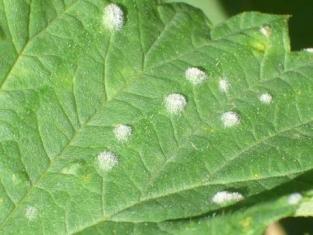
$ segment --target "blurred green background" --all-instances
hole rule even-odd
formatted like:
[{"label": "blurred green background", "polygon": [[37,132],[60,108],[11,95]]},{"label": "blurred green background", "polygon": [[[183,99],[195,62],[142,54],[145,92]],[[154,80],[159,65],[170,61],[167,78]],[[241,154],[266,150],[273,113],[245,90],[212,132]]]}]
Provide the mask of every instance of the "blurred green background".
[{"label": "blurred green background", "polygon": [[313,0],[169,0],[172,1],[179,1],[188,3],[202,9],[209,18],[213,24],[217,24],[232,16],[244,11],[259,11],[267,13],[282,14],[287,14],[292,16],[289,23],[291,41],[293,50],[297,50],[305,48],[313,47]]}]

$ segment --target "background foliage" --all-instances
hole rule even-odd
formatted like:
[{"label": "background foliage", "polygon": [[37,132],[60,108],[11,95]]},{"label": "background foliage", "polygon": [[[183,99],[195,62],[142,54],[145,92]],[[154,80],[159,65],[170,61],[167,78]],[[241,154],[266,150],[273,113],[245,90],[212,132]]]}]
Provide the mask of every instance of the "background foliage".
[{"label": "background foliage", "polygon": [[209,17],[213,23],[220,23],[225,17],[234,15],[244,11],[258,11],[277,14],[287,14],[292,16],[289,22],[290,26],[290,32],[292,48],[295,49],[300,49],[308,47],[313,47],[313,29],[312,25],[313,19],[313,0],[298,0],[300,1],[291,0],[253,0],[182,0],[202,9]]}]

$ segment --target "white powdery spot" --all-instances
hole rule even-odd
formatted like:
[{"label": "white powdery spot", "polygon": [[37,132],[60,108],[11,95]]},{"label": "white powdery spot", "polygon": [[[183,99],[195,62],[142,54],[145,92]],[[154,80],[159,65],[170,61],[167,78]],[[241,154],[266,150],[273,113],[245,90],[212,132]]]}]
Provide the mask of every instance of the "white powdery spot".
[{"label": "white powdery spot", "polygon": [[122,124],[118,124],[114,129],[113,132],[117,140],[121,142],[126,142],[128,140],[132,133],[132,128],[130,126]]},{"label": "white powdery spot", "polygon": [[313,53],[313,48],[308,48],[304,49],[304,51],[311,53]]},{"label": "white powdery spot", "polygon": [[288,204],[293,205],[297,205],[302,199],[303,198],[301,194],[299,193],[292,193],[288,198]]},{"label": "white powdery spot", "polygon": [[264,93],[259,96],[259,100],[264,104],[268,104],[272,103],[272,99],[273,99],[271,94],[267,93]]},{"label": "white powdery spot", "polygon": [[218,192],[213,196],[212,201],[213,203],[218,204],[224,204],[232,202],[237,202],[243,200],[244,198],[242,194],[238,192],[234,192],[223,191],[219,192]]},{"label": "white powdery spot", "polygon": [[239,114],[236,113],[232,111],[228,111],[230,112],[226,112],[222,114],[221,119],[223,123],[225,128],[227,128],[235,126],[240,124],[240,118]]},{"label": "white powdery spot", "polygon": [[99,169],[105,171],[109,171],[118,164],[118,160],[117,156],[113,153],[108,151],[105,151],[101,153],[97,156],[97,161]]},{"label": "white powdery spot", "polygon": [[230,88],[230,84],[228,80],[224,79],[223,79],[219,81],[219,89],[221,92],[226,93],[228,92]]},{"label": "white powdery spot", "polygon": [[121,8],[117,5],[113,3],[111,3],[104,8],[103,21],[105,27],[112,31],[117,31],[121,30],[124,24],[124,14]]},{"label": "white powdery spot", "polygon": [[32,221],[36,219],[38,214],[38,209],[34,207],[30,206],[28,206],[25,210],[25,217],[30,221]]},{"label": "white powdery spot", "polygon": [[206,80],[208,79],[206,73],[198,68],[194,67],[190,67],[185,71],[185,75],[186,79],[192,83],[194,85],[198,85],[202,83]]},{"label": "white powdery spot", "polygon": [[260,28],[260,32],[266,37],[268,38],[269,37],[272,35],[272,30],[270,26],[264,26]]},{"label": "white powdery spot", "polygon": [[174,114],[178,114],[182,112],[187,104],[187,102],[184,96],[180,94],[174,93],[169,95],[165,98],[165,106],[168,112]]}]

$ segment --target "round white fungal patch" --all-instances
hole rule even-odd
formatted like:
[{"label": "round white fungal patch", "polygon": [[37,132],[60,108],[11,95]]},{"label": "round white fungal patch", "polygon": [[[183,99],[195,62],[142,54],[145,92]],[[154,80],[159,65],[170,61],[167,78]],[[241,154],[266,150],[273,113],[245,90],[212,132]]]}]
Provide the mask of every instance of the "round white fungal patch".
[{"label": "round white fungal patch", "polygon": [[304,49],[304,51],[311,53],[313,53],[313,48],[308,48]]},{"label": "round white fungal patch", "polygon": [[225,128],[227,128],[235,126],[240,124],[240,118],[239,114],[236,113],[232,111],[228,111],[230,112],[226,112],[222,114],[221,119],[223,123]]},{"label": "round white fungal patch", "polygon": [[264,104],[268,104],[272,103],[272,99],[273,99],[271,94],[267,93],[264,93],[259,96],[259,100]]},{"label": "round white fungal patch", "polygon": [[112,31],[117,31],[121,30],[124,24],[124,14],[121,8],[117,5],[113,3],[111,3],[104,8],[103,18],[103,22],[106,28]]},{"label": "round white fungal patch", "polygon": [[301,194],[299,193],[292,193],[288,198],[288,204],[293,205],[297,205],[302,199],[303,198]]},{"label": "round white fungal patch", "polygon": [[187,102],[184,96],[180,94],[175,93],[168,95],[165,99],[165,106],[168,112],[173,114],[177,114],[181,113],[184,109],[187,103]]},{"label": "round white fungal patch", "polygon": [[244,198],[242,194],[238,192],[234,192],[223,191],[219,192],[218,192],[213,196],[212,201],[213,203],[218,204],[224,204],[232,202],[237,202],[243,200]]},{"label": "round white fungal patch", "polygon": [[200,69],[195,67],[190,67],[192,68],[188,68],[185,72],[185,75],[186,79],[192,83],[194,85],[198,85],[202,83],[206,80],[208,79],[208,78],[205,72],[201,70]]},{"label": "round white fungal patch", "polygon": [[224,93],[227,93],[228,92],[230,88],[230,84],[228,80],[224,79],[221,79],[219,82],[219,90]]},{"label": "round white fungal patch", "polygon": [[111,170],[114,167],[118,164],[118,160],[117,156],[113,153],[108,151],[105,151],[101,153],[97,156],[97,163],[100,170],[107,171]]},{"label": "round white fungal patch", "polygon": [[269,37],[272,35],[272,30],[270,26],[264,26],[260,28],[260,32],[266,37],[268,38]]},{"label": "round white fungal patch", "polygon": [[126,142],[128,140],[132,133],[132,128],[130,126],[122,124],[117,125],[114,129],[113,132],[117,140],[121,142]]},{"label": "round white fungal patch", "polygon": [[38,214],[38,209],[34,207],[30,206],[28,206],[25,210],[25,217],[30,221],[32,221],[36,219]]}]

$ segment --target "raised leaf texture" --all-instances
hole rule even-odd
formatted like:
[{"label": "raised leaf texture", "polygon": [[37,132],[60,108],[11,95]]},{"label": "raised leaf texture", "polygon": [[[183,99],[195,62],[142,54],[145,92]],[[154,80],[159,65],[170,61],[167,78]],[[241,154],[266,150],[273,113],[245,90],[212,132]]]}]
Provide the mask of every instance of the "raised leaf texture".
[{"label": "raised leaf texture", "polygon": [[[313,108],[312,104],[313,80],[313,55],[308,52],[290,52],[287,27],[287,17],[250,13],[239,15],[212,29],[201,12],[183,4],[165,4],[152,0],[124,0],[114,1],[123,13],[118,16],[118,30],[113,30],[103,23],[105,8],[111,2],[100,0],[32,0],[5,0],[0,3],[0,25],[2,34],[0,40],[0,181],[0,234],[70,234],[97,230],[104,234],[163,234],[180,234],[188,234],[189,230],[180,224],[181,231],[162,229],[165,221],[178,221],[207,214],[230,205],[211,201],[216,193],[226,191],[242,195],[240,206],[255,195],[263,193],[288,182],[313,168],[312,147]],[[206,73],[206,78],[195,86],[185,77],[187,68],[195,68]],[[131,130],[121,142],[116,135],[116,127],[122,124]],[[170,112],[165,98],[172,94],[180,94],[180,99],[172,100],[171,107],[180,112]],[[228,230],[212,230],[211,234],[238,234],[240,230]],[[221,215],[215,219],[222,226],[234,217]],[[272,101],[265,104],[259,99],[262,94],[269,94]],[[276,217],[265,213],[261,221],[269,221]],[[111,158],[101,158],[98,162],[100,153],[111,153]],[[291,207],[284,202],[280,208]],[[116,16],[112,13],[110,20],[114,21]],[[253,213],[251,220],[259,220]],[[221,88],[221,80],[227,81]]]}]

